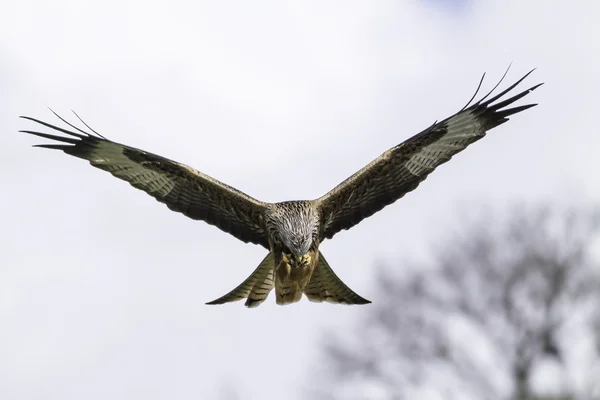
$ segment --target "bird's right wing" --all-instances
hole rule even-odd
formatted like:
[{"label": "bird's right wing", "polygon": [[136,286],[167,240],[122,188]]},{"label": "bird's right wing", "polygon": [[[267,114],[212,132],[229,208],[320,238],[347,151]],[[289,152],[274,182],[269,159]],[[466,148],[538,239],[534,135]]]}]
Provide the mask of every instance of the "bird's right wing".
[{"label": "bird's right wing", "polygon": [[530,104],[506,108],[541,85],[537,85],[506,99],[500,99],[525,79],[532,71],[497,95],[484,101],[492,92],[474,104],[464,108],[453,115],[433,125],[402,143],[390,149],[320,198],[313,201],[322,217],[321,240],[331,238],[339,231],[350,228],[413,190],[438,167],[448,161],[455,155],[485,136],[488,131],[508,121],[508,117],[534,106]]},{"label": "bird's right wing", "polygon": [[58,144],[45,144],[33,146],[64,151],[67,154],[89,161],[92,166],[109,172],[114,176],[129,183],[134,187],[144,191],[172,210],[183,214],[190,218],[207,222],[243,241],[261,245],[269,249],[268,240],[263,221],[263,215],[268,205],[253,198],[215,179],[188,166],[145,151],[108,140],[88,127],[93,133],[86,132],[69,123],[59,116],[54,114],[78,132],[72,131],[29,117],[21,117],[67,135],[63,136],[23,129],[22,132],[61,142]]}]

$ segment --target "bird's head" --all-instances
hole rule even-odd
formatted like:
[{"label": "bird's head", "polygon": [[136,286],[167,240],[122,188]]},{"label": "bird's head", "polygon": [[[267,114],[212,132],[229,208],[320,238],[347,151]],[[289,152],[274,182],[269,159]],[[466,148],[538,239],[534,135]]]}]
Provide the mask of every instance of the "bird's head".
[{"label": "bird's head", "polygon": [[278,204],[277,212],[273,214],[272,224],[276,227],[274,236],[276,240],[282,247],[283,257],[284,261],[292,266],[305,266],[310,264],[312,259],[310,254],[315,245],[318,240],[318,216],[309,203],[299,201],[297,202],[287,202]]}]

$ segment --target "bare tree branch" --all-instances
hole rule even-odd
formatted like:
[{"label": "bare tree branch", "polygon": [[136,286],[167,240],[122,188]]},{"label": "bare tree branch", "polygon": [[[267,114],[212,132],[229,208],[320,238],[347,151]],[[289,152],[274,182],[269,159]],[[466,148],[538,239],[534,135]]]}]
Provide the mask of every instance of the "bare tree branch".
[{"label": "bare tree branch", "polygon": [[[518,205],[509,209],[502,218],[490,213],[472,221],[453,238],[436,247],[435,268],[413,268],[416,274],[399,277],[388,268],[378,270],[376,285],[383,298],[374,303],[363,320],[352,331],[355,341],[341,340],[337,336],[325,342],[324,346],[332,387],[365,382],[384,388],[389,398],[411,398],[412,390],[435,387],[444,398],[472,396],[477,399],[533,399],[531,380],[536,364],[550,358],[564,366],[564,354],[571,347],[568,332],[587,331],[600,338],[600,282],[597,265],[590,252],[600,226],[600,213],[595,209],[582,207],[565,209],[544,205],[533,207]],[[600,359],[600,339],[598,339],[596,358]],[[452,377],[454,387],[447,386],[448,376]],[[353,392],[353,398],[361,399],[359,390]]]}]

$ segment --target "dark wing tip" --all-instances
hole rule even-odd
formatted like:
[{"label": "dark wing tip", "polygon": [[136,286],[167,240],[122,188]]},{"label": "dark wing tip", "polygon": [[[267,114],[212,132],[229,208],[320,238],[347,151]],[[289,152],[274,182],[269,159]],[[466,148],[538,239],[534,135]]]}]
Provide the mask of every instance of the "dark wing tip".
[{"label": "dark wing tip", "polygon": [[[500,98],[512,90],[516,87],[530,75],[535,69],[532,69],[527,73],[510,86],[493,97],[484,102],[485,99],[497,88],[498,84],[483,98],[478,101],[473,107],[479,107],[477,106],[487,107]],[[531,87],[506,100],[503,102],[495,105],[495,107],[500,108],[513,102],[523,97],[527,94],[536,89],[544,83],[542,82]],[[499,81],[501,82],[504,77]]]},{"label": "dark wing tip", "polygon": [[529,89],[530,92],[545,84],[545,82],[542,82],[540,83],[536,85],[535,85]]},{"label": "dark wing tip", "polygon": [[48,144],[38,144],[36,145],[32,145],[32,147],[39,148],[44,148],[49,149],[66,151],[74,146],[68,145]]},{"label": "dark wing tip", "polygon": [[49,110],[62,121],[74,129],[73,131],[51,124],[29,116],[20,115],[19,118],[31,121],[50,129],[61,133],[68,136],[63,136],[31,130],[19,130],[20,133],[25,133],[51,140],[63,143],[59,145],[53,144],[48,144],[32,145],[36,147],[68,151],[66,150],[76,151],[77,148],[81,153],[89,145],[97,144],[99,141],[108,140],[98,134],[86,124],[82,121],[93,133],[87,132],[77,127],[64,119],[51,109]]},{"label": "dark wing tip", "polygon": [[[86,123],[74,112],[76,116],[91,132],[85,131],[74,125],[62,117],[50,108],[48,108],[56,117],[76,131],[70,131],[66,129],[51,124],[32,117],[21,115],[18,117],[20,118],[31,121],[70,136],[76,137],[82,139],[87,138],[108,140],[94,130]],[[21,131],[19,132],[29,133],[33,134],[33,131]]]},{"label": "dark wing tip", "polygon": [[508,121],[508,117],[538,105],[538,103],[527,104],[510,108],[505,108],[521,99],[544,84],[544,82],[539,83],[508,98],[495,103],[518,85],[536,69],[534,68],[508,87],[489,99],[487,99],[495,90],[498,87],[499,83],[495,85],[493,89],[485,96],[466,110],[474,112],[481,121],[486,131],[498,126]]},{"label": "dark wing tip", "polygon": [[67,137],[49,134],[35,131],[27,130],[19,130],[20,133],[25,133],[33,135],[47,139],[71,144],[75,145],[80,142],[80,140]]},{"label": "dark wing tip", "polygon": [[34,122],[56,132],[62,133],[63,135],[52,134],[40,131],[24,129],[18,131],[20,132],[55,141],[51,144],[34,144],[33,147],[62,151],[70,155],[87,160],[91,151],[101,142],[108,140],[97,134],[90,133],[83,130],[70,123],[50,109],[55,116],[74,129],[72,131],[40,120],[32,117],[22,115],[18,117],[20,118]]}]

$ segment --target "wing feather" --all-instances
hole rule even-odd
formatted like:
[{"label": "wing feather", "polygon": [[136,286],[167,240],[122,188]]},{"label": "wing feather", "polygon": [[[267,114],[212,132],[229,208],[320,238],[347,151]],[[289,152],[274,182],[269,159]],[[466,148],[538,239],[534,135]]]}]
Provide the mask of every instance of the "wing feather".
[{"label": "wing feather", "polygon": [[332,238],[338,232],[351,227],[401,198],[407,193],[417,188],[424,179],[439,166],[470,145],[484,137],[487,131],[508,121],[508,117],[537,105],[531,104],[510,108],[506,108],[543,84],[541,83],[534,86],[498,103],[494,103],[513,89],[531,74],[532,70],[516,82],[487,101],[483,101],[496,89],[498,84],[484,98],[472,105],[467,104],[462,110],[442,121],[438,122],[404,142],[390,149],[319,199],[314,200],[315,205],[320,212],[322,224],[321,231],[321,240]]},{"label": "wing feather", "polygon": [[33,146],[62,151],[70,155],[89,161],[92,166],[108,172],[120,179],[128,182],[134,187],[144,191],[160,202],[166,204],[169,209],[183,214],[190,218],[207,222],[243,241],[261,245],[269,249],[268,240],[262,216],[268,205],[253,198],[242,192],[188,166],[152,153],[108,140],[96,133],[88,133],[76,127],[57,115],[63,121],[79,132],[72,131],[29,117],[21,116],[67,136],[63,136],[31,130],[22,130],[22,132],[57,141],[62,144],[43,144]]}]

